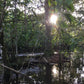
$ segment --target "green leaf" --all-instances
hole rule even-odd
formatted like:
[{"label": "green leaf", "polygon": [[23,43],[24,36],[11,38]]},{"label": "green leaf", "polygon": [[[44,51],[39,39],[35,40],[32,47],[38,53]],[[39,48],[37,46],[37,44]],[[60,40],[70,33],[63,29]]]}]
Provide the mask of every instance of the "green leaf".
[{"label": "green leaf", "polygon": [[73,24],[75,23],[75,18],[70,14],[65,14],[65,16],[70,23]]},{"label": "green leaf", "polygon": [[50,8],[51,5],[51,0],[48,0],[48,4]]},{"label": "green leaf", "polygon": [[53,3],[56,7],[57,4],[57,1],[53,1]]}]

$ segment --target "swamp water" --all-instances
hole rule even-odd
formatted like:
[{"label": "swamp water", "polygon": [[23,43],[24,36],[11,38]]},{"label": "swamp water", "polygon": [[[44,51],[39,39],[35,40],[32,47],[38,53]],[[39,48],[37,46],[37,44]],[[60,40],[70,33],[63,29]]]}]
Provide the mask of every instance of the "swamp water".
[{"label": "swamp water", "polygon": [[[32,63],[26,67],[21,67],[21,69],[19,71],[27,76],[23,76],[19,74],[18,77],[18,84],[84,84],[84,59],[82,54],[80,53],[75,53],[71,55],[72,58],[70,62],[63,63],[60,65],[62,65],[60,69],[58,65],[59,64],[49,65],[51,67],[46,67],[46,64],[38,64],[40,63],[36,64],[32,64]],[[14,78],[16,78],[16,74],[12,73],[11,74],[11,78],[14,82]],[[1,66],[0,69],[0,76],[2,76],[2,75]],[[12,83],[12,82],[9,84],[15,84],[17,83]],[[2,83],[0,83],[0,84],[4,84]],[[0,80],[2,80],[1,78]]]}]

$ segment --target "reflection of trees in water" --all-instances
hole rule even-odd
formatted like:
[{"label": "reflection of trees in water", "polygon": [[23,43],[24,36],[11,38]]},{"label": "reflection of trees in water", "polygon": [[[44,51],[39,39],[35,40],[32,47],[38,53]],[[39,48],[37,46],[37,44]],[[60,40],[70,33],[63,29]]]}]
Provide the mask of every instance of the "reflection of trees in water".
[{"label": "reflection of trees in water", "polygon": [[59,72],[58,68],[54,65],[53,67],[52,65],[52,76],[54,77],[58,77],[59,73]]},{"label": "reflection of trees in water", "polygon": [[[83,53],[79,52],[75,52],[73,56],[72,69],[71,67],[72,70],[71,75],[72,79],[75,79],[73,81],[75,84],[83,84],[84,77],[83,74],[84,73],[83,68],[83,62],[82,64],[83,58]],[[76,83],[76,82],[77,82],[78,83]]]},{"label": "reflection of trees in water", "polygon": [[[49,81],[50,79],[52,83],[50,84],[83,84],[84,80],[84,69],[83,65],[81,61],[82,61],[81,59],[82,55],[81,53],[77,54],[79,53],[75,53],[72,57],[75,59],[72,60],[72,64],[70,67],[70,63],[66,62],[68,63],[62,63],[61,71],[60,80],[59,82],[59,67],[56,63],[56,65],[49,66],[51,65],[42,64],[38,63],[39,64],[31,64],[30,62],[30,66],[26,66],[25,69],[23,66],[22,72],[23,70],[22,74],[25,70],[26,72],[25,74],[30,77],[31,80],[27,79],[29,78],[19,76],[19,81],[21,82],[25,82],[31,84],[36,84],[34,83],[42,84],[46,84],[46,81],[50,82]],[[38,74],[37,72],[38,70]]]},{"label": "reflection of trees in water", "polygon": [[[82,59],[84,59],[80,57],[82,57],[83,54],[81,53],[74,53],[72,57],[73,57],[71,66],[70,67],[70,63],[66,63],[62,64],[61,73],[61,77],[60,75],[61,82],[60,80],[61,83],[59,84],[83,84],[84,76],[84,70],[83,65],[80,59],[80,58]],[[56,83],[55,81],[54,83]],[[56,80],[56,79],[55,78],[55,80]]]}]

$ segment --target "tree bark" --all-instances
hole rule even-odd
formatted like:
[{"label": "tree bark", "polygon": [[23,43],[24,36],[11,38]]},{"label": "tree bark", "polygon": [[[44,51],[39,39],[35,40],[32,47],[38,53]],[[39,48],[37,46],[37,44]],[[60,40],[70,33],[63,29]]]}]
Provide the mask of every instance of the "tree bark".
[{"label": "tree bark", "polygon": [[45,55],[47,56],[51,56],[52,55],[52,51],[51,38],[51,24],[49,22],[50,13],[48,12],[50,12],[50,8],[48,4],[48,0],[45,0],[45,23],[46,31],[45,30],[46,34],[45,32],[46,36],[45,51]]},{"label": "tree bark", "polygon": [[[46,32],[45,30],[46,37],[45,50],[45,55],[46,57],[51,56],[52,56],[52,51],[51,38],[51,24],[49,22],[50,13],[48,12],[50,12],[50,8],[48,4],[48,0],[45,0],[45,24]],[[46,79],[45,77],[46,83],[47,84],[51,84],[52,77],[51,76],[51,66],[48,64],[46,64],[46,77],[45,75]]]}]

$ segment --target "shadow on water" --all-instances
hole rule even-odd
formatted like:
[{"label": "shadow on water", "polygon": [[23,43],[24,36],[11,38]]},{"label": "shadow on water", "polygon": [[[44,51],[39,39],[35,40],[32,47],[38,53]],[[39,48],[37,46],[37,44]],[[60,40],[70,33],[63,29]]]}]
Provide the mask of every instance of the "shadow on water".
[{"label": "shadow on water", "polygon": [[[19,84],[84,84],[84,64],[83,55],[81,53],[77,52],[76,53],[72,53],[71,56],[72,60],[71,58],[70,62],[60,64],[62,65],[61,67],[61,71],[58,64],[51,65],[47,64],[43,64],[37,63],[39,64],[32,63],[28,63],[27,61],[27,66],[23,65],[20,69],[19,71],[22,73],[26,74],[29,78],[25,77],[21,75],[19,75]],[[13,81],[15,77],[16,79],[16,75],[13,73],[11,73],[11,78]],[[12,84],[11,82],[10,84]]]}]

